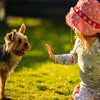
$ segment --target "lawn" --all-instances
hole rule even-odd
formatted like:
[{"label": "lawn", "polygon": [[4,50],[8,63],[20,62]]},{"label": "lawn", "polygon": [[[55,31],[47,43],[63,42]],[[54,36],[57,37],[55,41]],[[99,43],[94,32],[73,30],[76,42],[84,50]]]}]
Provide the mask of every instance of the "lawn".
[{"label": "lawn", "polygon": [[55,55],[58,54],[66,54],[70,52],[70,28],[66,25],[64,21],[60,21],[50,20],[32,19],[28,18],[16,18],[12,19],[8,19],[7,23],[0,22],[0,45],[3,45],[4,43],[4,36],[11,31],[11,30],[16,28],[18,30],[20,26],[23,22],[26,24],[26,30],[25,35],[27,35],[29,43],[31,44],[31,50],[27,51],[26,52],[26,56],[22,58],[22,59],[18,65],[15,69],[15,72],[10,75],[7,80],[6,87],[6,94],[7,96],[11,96],[13,99],[14,100],[70,100],[70,97],[75,86],[79,85],[80,81],[78,69],[78,65],[77,64],[72,66],[70,65],[63,65],[55,64],[50,60],[47,49],[45,45],[45,44],[49,44],[51,46],[52,50],[52,51]]}]

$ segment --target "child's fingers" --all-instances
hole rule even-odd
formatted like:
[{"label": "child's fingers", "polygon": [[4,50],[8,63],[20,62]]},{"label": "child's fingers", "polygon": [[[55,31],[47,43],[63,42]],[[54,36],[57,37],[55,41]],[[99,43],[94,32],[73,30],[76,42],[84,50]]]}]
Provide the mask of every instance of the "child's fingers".
[{"label": "child's fingers", "polygon": [[48,48],[48,52],[51,60],[54,61],[55,58],[54,57],[53,53],[51,52],[51,48],[47,43],[46,46]]},{"label": "child's fingers", "polygon": [[51,48],[47,43],[46,46],[47,47],[49,52],[51,52]]}]

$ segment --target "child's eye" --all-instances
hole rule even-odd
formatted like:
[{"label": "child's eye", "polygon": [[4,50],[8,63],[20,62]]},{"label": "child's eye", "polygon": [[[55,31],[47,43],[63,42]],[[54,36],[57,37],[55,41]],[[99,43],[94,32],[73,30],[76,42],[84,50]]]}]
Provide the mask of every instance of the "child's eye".
[{"label": "child's eye", "polygon": [[21,43],[22,40],[20,39],[18,39],[18,43]]}]

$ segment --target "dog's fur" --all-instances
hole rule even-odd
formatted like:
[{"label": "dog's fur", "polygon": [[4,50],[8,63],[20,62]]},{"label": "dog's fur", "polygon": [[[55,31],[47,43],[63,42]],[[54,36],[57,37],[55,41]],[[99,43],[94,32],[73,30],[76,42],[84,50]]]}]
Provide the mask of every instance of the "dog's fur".
[{"label": "dog's fur", "polygon": [[7,98],[7,99],[10,97],[6,97],[5,92],[5,83],[8,75],[13,71],[15,66],[17,65],[21,58],[21,57],[25,55],[25,51],[31,48],[30,44],[28,43],[27,36],[24,35],[25,30],[26,28],[24,24],[22,24],[22,25],[18,32],[15,30],[14,30],[10,33],[6,34],[5,39],[5,44],[2,46],[0,46],[0,99],[3,98]]}]

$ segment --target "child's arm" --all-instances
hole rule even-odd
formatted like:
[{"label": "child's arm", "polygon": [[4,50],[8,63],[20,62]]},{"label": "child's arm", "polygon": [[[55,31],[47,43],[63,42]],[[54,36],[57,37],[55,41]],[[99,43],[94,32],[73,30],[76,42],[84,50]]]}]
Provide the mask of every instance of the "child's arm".
[{"label": "child's arm", "polygon": [[[46,45],[48,49],[48,52],[51,60],[55,62],[53,63],[60,64],[72,65],[77,63],[77,55],[78,54],[74,53],[63,55],[53,55],[52,51],[51,53],[51,48],[47,43]],[[72,61],[72,59],[73,59],[73,60]]]},{"label": "child's arm", "polygon": [[72,65],[77,63],[77,54],[75,53],[76,54],[71,54],[59,55],[54,55],[55,58],[54,63],[59,64]]}]

